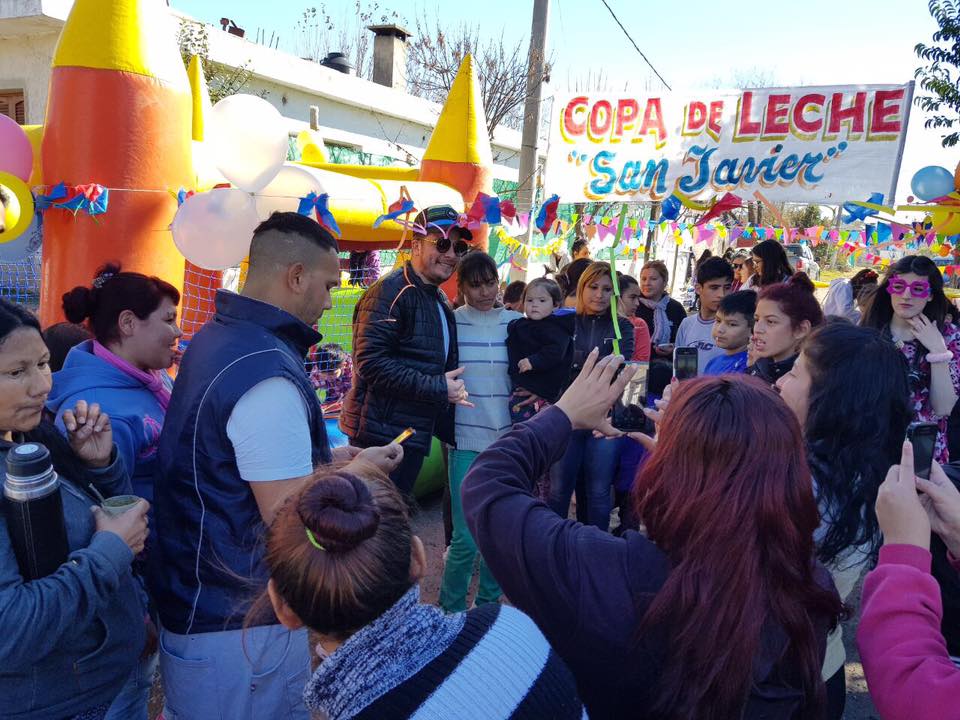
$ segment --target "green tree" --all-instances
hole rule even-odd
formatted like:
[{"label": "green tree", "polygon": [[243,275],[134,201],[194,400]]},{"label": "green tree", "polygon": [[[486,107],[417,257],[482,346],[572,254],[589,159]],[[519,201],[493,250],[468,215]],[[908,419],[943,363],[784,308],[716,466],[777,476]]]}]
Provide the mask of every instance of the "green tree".
[{"label": "green tree", "polygon": [[822,215],[820,206],[813,204],[809,204],[805,206],[799,206],[786,210],[783,214],[784,221],[788,226],[798,228],[808,228],[828,224]]},{"label": "green tree", "polygon": [[[178,42],[184,65],[188,66],[193,56],[200,56],[211,101],[213,105],[225,97],[243,92],[253,75],[248,61],[235,68],[222,65],[209,60],[209,38],[208,25],[184,18],[180,22]],[[263,98],[267,93],[262,90],[259,94]]]},{"label": "green tree", "polygon": [[[960,118],[960,77],[957,72],[960,65],[960,0],[930,0],[927,8],[940,27],[932,36],[933,44],[918,43],[915,47],[916,55],[927,64],[917,68],[915,74],[922,90],[929,94],[917,96],[915,102],[921,109],[932,115],[925,120],[925,127],[951,130]],[[953,147],[960,141],[960,131],[952,131],[942,136],[942,146]]]}]

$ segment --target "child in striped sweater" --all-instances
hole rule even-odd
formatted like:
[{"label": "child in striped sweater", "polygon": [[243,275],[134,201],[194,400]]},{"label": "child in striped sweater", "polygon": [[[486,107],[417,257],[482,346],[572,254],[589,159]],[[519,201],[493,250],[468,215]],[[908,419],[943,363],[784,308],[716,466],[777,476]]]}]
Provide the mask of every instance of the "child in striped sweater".
[{"label": "child in striped sweater", "polygon": [[[315,480],[284,503],[268,530],[266,560],[270,575],[267,591],[275,616],[288,628],[308,627],[317,634],[321,663],[305,687],[303,698],[308,709],[329,720],[390,718],[516,720],[547,718],[578,720],[586,717],[571,673],[528,616],[511,607],[488,604],[465,613],[449,614],[419,601],[419,580],[427,570],[424,546],[411,530],[407,506],[394,484],[374,466],[354,464],[338,471],[323,467]],[[286,716],[283,708],[274,708],[271,717]],[[259,614],[256,607],[248,622],[255,623]]]},{"label": "child in striped sweater", "polygon": [[[453,532],[439,596],[440,607],[449,612],[460,612],[466,609],[467,594],[477,555],[476,546],[464,520],[460,495],[461,484],[474,459],[511,426],[508,402],[511,388],[506,341],[509,322],[521,318],[519,313],[495,306],[498,288],[497,268],[492,258],[484,252],[472,252],[463,258],[458,267],[458,287],[466,303],[455,311],[459,362],[466,369],[462,376],[473,407],[459,405],[456,410],[455,434],[456,448],[450,450],[448,460]],[[481,558],[479,586],[476,599],[476,605],[498,602],[501,589]]]}]

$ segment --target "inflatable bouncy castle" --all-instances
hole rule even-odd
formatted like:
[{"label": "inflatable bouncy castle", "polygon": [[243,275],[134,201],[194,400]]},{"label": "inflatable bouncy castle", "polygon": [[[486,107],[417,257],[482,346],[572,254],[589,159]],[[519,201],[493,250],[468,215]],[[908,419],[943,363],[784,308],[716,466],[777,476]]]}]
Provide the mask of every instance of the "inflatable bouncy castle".
[{"label": "inflatable bouncy castle", "polygon": [[[416,209],[443,203],[464,211],[480,193],[492,193],[492,156],[473,60],[465,57],[419,167],[408,168],[338,165],[325,162],[321,142],[306,132],[300,136],[301,162],[287,162],[288,124],[267,101],[250,95],[231,96],[211,107],[198,61],[191,65],[189,77],[178,50],[174,25],[162,0],[76,0],[63,28],[54,57],[45,125],[28,129],[0,125],[0,184],[7,188],[0,242],[11,241],[37,223],[32,204],[42,211],[43,250],[40,313],[45,326],[62,319],[60,296],[76,285],[89,283],[97,268],[108,260],[121,262],[125,268],[158,275],[182,289],[185,277],[200,278],[210,299],[219,282],[219,272],[244,260],[254,225],[277,209],[312,213],[332,219],[344,250],[396,248],[406,236],[403,217],[385,217],[401,197],[411,200]],[[474,236],[486,248],[487,225],[474,230]]]}]

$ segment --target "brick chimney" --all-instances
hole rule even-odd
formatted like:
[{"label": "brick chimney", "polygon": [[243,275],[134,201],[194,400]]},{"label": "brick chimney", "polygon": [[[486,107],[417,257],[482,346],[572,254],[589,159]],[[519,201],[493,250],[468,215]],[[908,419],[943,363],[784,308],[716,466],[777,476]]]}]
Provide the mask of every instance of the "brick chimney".
[{"label": "brick chimney", "polygon": [[411,35],[406,29],[394,24],[374,25],[366,27],[375,34],[373,49],[373,82],[389,87],[401,90],[406,90],[406,74],[407,40]]}]

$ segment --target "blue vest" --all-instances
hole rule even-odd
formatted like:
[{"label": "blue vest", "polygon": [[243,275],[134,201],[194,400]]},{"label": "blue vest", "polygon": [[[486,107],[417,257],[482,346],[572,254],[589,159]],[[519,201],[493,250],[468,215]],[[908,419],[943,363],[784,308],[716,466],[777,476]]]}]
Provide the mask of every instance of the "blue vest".
[{"label": "blue vest", "polygon": [[160,474],[155,491],[156,544],[149,553],[151,590],[164,627],[177,634],[212,632],[240,628],[249,603],[266,584],[267,574],[263,562],[264,526],[253,492],[240,476],[226,426],[235,404],[245,393],[263,380],[284,376],[297,386],[307,404],[314,465],[329,463],[331,459],[321,407],[305,371],[303,361],[308,349],[322,338],[314,329],[275,306],[222,290],[216,296],[216,315],[193,337],[184,356],[167,412],[159,449]]}]

